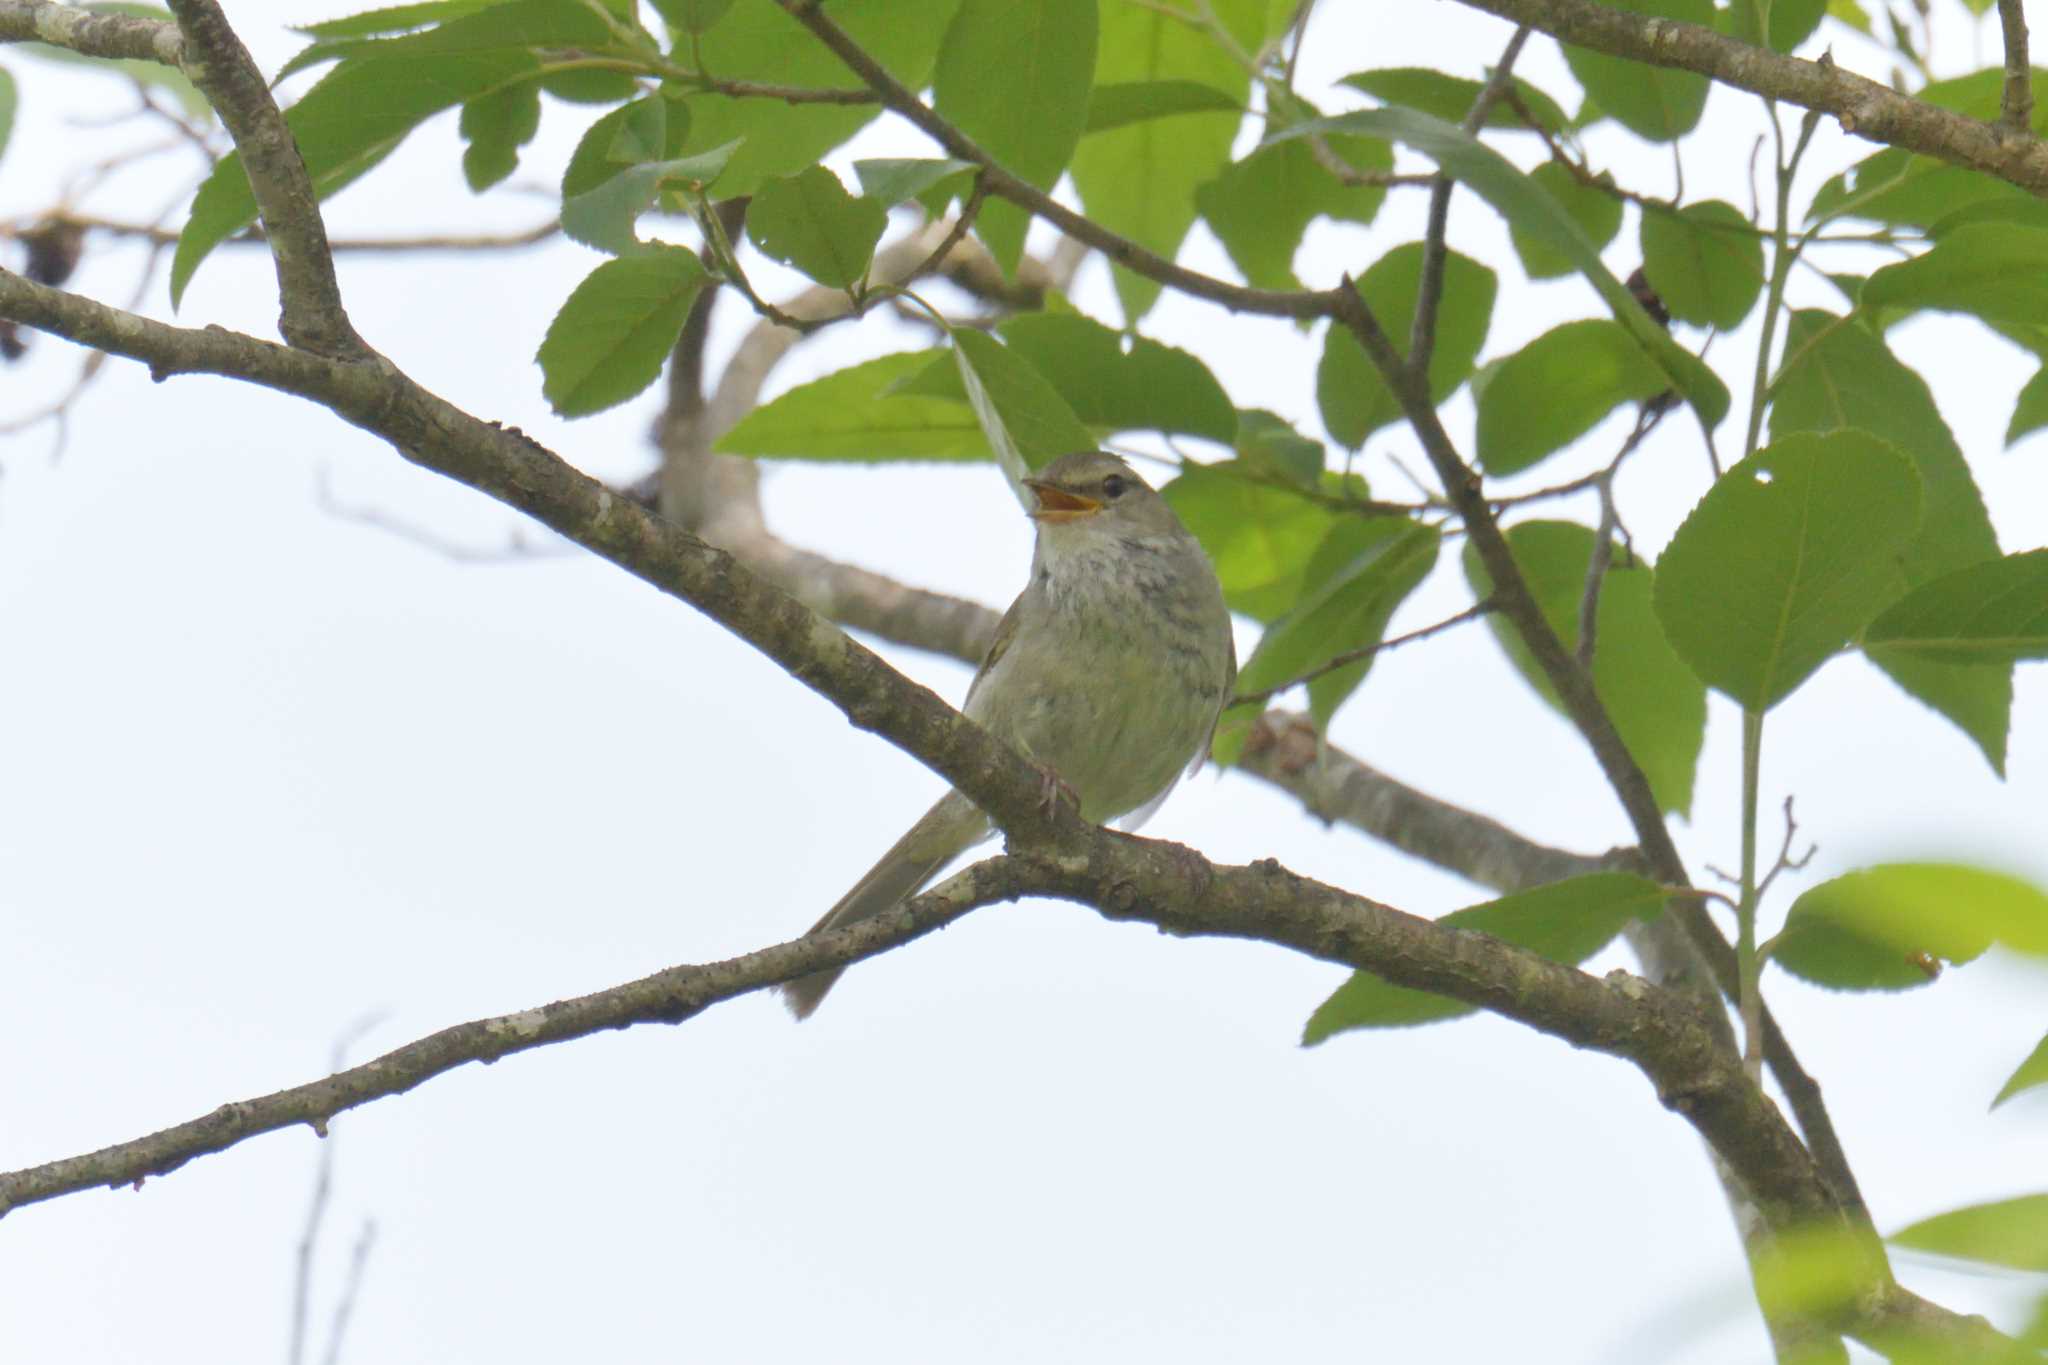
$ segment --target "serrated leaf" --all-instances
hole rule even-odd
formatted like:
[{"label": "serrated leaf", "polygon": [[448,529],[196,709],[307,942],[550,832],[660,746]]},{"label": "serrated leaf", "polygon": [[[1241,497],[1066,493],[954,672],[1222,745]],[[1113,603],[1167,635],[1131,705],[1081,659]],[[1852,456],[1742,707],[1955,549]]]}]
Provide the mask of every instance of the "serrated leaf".
[{"label": "serrated leaf", "polygon": [[[1334,322],[1326,331],[1316,379],[1317,401],[1326,429],[1337,443],[1356,450],[1377,429],[1404,418],[1400,403],[1349,330]],[[1435,346],[1430,359],[1431,398],[1440,403],[1470,376],[1489,330],[1498,279],[1489,268],[1455,252],[1447,251]],[[1413,315],[1419,292],[1423,247],[1419,242],[1395,247],[1358,277],[1354,287],[1387,331],[1396,350],[1405,358],[1409,339],[1408,321]]]},{"label": "serrated leaf", "polygon": [[[1688,71],[1651,65],[1567,44],[1563,49],[1570,70],[1601,110],[1640,136],[1654,142],[1671,142],[1697,126],[1710,86],[1707,77]],[[1713,27],[1715,16],[1712,0],[1608,0],[1613,8],[1639,15]]]},{"label": "serrated leaf", "polygon": [[1859,430],[1843,430],[1823,436],[1803,433],[1781,439],[1738,464],[1716,481],[1678,530],[1656,570],[1654,604],[1671,644],[1702,680],[1753,712],[1774,706],[1851,639],[1885,605],[1896,583],[1896,556],[1917,530],[1921,512],[1920,481],[1907,457],[1887,442]]},{"label": "serrated leaf", "polygon": [[463,105],[458,128],[467,145],[463,157],[464,176],[472,191],[480,192],[508,177],[518,164],[519,148],[531,141],[537,131],[540,117],[540,92],[537,84],[526,82],[503,88]]},{"label": "serrated leaf", "polygon": [[1273,621],[1290,609],[1301,596],[1311,558],[1340,515],[1299,488],[1282,483],[1269,471],[1242,459],[1206,465],[1185,462],[1178,477],[1161,488],[1162,495],[1210,556],[1230,609],[1263,622]]},{"label": "serrated leaf", "polygon": [[1026,474],[1063,455],[1096,448],[1095,439],[1054,387],[1026,359],[991,336],[970,329],[953,332],[954,352],[970,403],[996,457],[1015,486]]},{"label": "serrated leaf", "polygon": [[1197,80],[1169,79],[1128,81],[1098,85],[1091,91],[1084,136],[1150,120],[1194,113],[1244,113],[1240,100],[1224,90]]},{"label": "serrated leaf", "polygon": [[1958,964],[1973,960],[1995,942],[2033,953],[2048,951],[2048,895],[2019,878],[1979,868],[1947,863],[1896,863],[1855,871],[1809,889],[1795,901],[1771,950],[1771,960],[1807,980],[1838,990],[1898,990],[1928,983],[1939,971],[1932,958]]},{"label": "serrated leaf", "polygon": [[887,221],[887,209],[878,202],[849,195],[835,175],[823,166],[812,166],[794,176],[766,181],[755,194],[747,218],[747,234],[763,253],[793,267],[826,286],[848,290],[864,278]]},{"label": "serrated leaf", "polygon": [[[539,63],[525,52],[429,56],[406,62],[344,61],[315,85],[285,114],[317,194],[326,198],[373,167],[420,123],[437,113],[533,77]],[[198,266],[217,244],[255,221],[255,202],[237,152],[222,159],[199,188],[173,258],[170,281],[174,307]]]},{"label": "serrated leaf", "polygon": [[[1624,743],[1646,775],[1661,810],[1689,814],[1707,717],[1705,688],[1667,641],[1652,604],[1653,573],[1617,549],[1603,579],[1597,609],[1592,674],[1595,688]],[[1556,521],[1516,523],[1507,533],[1508,545],[1545,619],[1571,652],[1578,650],[1581,606],[1596,533],[1580,524]],[[1493,635],[1523,678],[1545,703],[1562,715],[1569,715],[1516,630],[1497,613],[1487,619]],[[1492,580],[1469,543],[1463,557],[1465,574],[1477,598],[1492,594]]]},{"label": "serrated leaf", "polygon": [[1695,203],[1674,212],[1644,210],[1640,234],[1645,275],[1675,319],[1728,331],[1736,327],[1753,307],[1765,283],[1762,242],[1757,230],[1734,206],[1718,200]]},{"label": "serrated leaf", "polygon": [[[1532,170],[1529,177],[1550,194],[1595,249],[1604,248],[1619,232],[1624,213],[1622,201],[1615,195],[1580,183],[1562,163],[1546,162]],[[1547,279],[1573,274],[1577,268],[1573,260],[1557,250],[1548,240],[1510,223],[1511,243],[1530,279]],[[1611,185],[1611,176],[1604,179]]]},{"label": "serrated leaf", "polygon": [[[1899,361],[1873,333],[1820,310],[1801,310],[1788,319],[1784,367],[1773,386],[1770,428],[1774,440],[1794,432],[1857,428],[1878,433],[1906,452],[1920,475],[1923,497],[1921,525],[1900,556],[1900,583],[1893,597],[1936,577],[1999,555],[1999,546],[1976,483],[1923,378]],[[1906,691],[1958,726],[1975,742],[1995,771],[2003,772],[2012,697],[2011,668],[1954,665],[1901,656],[1873,661]]]},{"label": "serrated leaf", "polygon": [[738,148],[735,143],[694,155],[627,167],[588,190],[564,199],[562,210],[563,232],[574,240],[622,256],[649,250],[652,245],[637,238],[637,221],[668,188],[694,193],[715,180]]},{"label": "serrated leaf", "polygon": [[634,397],[655,380],[675,343],[691,305],[707,277],[693,250],[661,245],[640,254],[603,262],[575,288],[551,323],[536,356],[544,374],[543,392],[557,414],[572,417],[598,412]]},{"label": "serrated leaf", "polygon": [[1239,421],[1226,393],[1205,365],[1188,352],[1142,337],[1130,339],[1128,352],[1119,334],[1083,316],[1039,313],[1016,316],[1000,328],[1003,339],[1049,381],[1083,423],[1108,431],[1143,429],[1200,436],[1229,445],[1236,436]]},{"label": "serrated leaf", "polygon": [[1484,383],[1476,387],[1478,417],[1475,447],[1479,463],[1490,475],[1501,476],[1526,469],[1577,440],[1622,404],[1642,401],[1666,390],[1667,378],[1619,324],[1603,319],[1588,319],[1557,326],[1491,367]]},{"label": "serrated leaf", "polygon": [[873,159],[856,161],[853,166],[865,197],[887,207],[892,207],[922,194],[952,177],[963,177],[974,169],[973,163],[946,158],[934,159]]},{"label": "serrated leaf", "polygon": [[[1483,82],[1454,76],[1435,69],[1410,67],[1363,70],[1340,79],[1339,83],[1357,89],[1385,103],[1403,105],[1454,125],[1461,125],[1483,89]],[[1510,77],[1517,98],[1545,130],[1555,133],[1570,126],[1571,121],[1554,99],[1518,76]],[[1489,111],[1484,127],[1492,130],[1531,131],[1520,112],[1507,100],[1497,100]]]},{"label": "serrated leaf", "polygon": [[[1558,962],[1576,965],[1600,950],[1631,921],[1652,919],[1662,912],[1664,893],[1656,883],[1627,873],[1598,873],[1574,878],[1452,912],[1437,922],[1486,934]],[[1317,1009],[1306,1026],[1303,1043],[1311,1047],[1340,1032],[1358,1028],[1395,1027],[1433,1022],[1473,1013],[1477,1007],[1431,993],[1395,986],[1360,970]]]},{"label": "serrated leaf", "polygon": [[1864,648],[1876,659],[1905,652],[1938,662],[1966,664],[2048,658],[2048,550],[2037,550],[1980,563],[1928,581],[1879,614],[1864,632]]},{"label": "serrated leaf", "polygon": [[[1309,225],[1318,217],[1350,223],[1371,223],[1385,200],[1386,190],[1382,186],[1348,184],[1317,160],[1307,142],[1287,141],[1259,147],[1195,190],[1195,203],[1246,282],[1260,288],[1293,289],[1301,287],[1292,264]],[[1327,139],[1330,151],[1346,165],[1365,174],[1387,173],[1393,169],[1393,151],[1385,140],[1334,135]]]},{"label": "serrated leaf", "polygon": [[[937,113],[979,144],[1005,170],[1042,189],[1051,188],[1072,156],[1085,124],[1089,91],[1096,63],[1097,0],[961,0],[939,52],[933,87],[933,106]],[[975,228],[1006,273],[1015,271],[1030,215],[1006,201],[993,199],[983,205]]]},{"label": "serrated leaf", "polygon": [[1995,1109],[2009,1099],[2048,1083],[2048,1034],[2042,1039],[2008,1078],[1992,1102],[1991,1108]]},{"label": "serrated leaf", "polygon": [[[1093,80],[1095,88],[1142,82],[1190,81],[1210,87],[1232,98],[1233,110],[1135,122],[1089,135],[1075,148],[1069,170],[1084,211],[1098,223],[1166,257],[1173,258],[1196,216],[1196,188],[1215,177],[1225,166],[1249,91],[1249,78],[1240,63],[1203,26],[1203,15],[1191,4],[1144,5],[1112,0],[1101,6]],[[1208,10],[1244,51],[1256,51],[1263,42],[1268,15],[1263,0],[1215,0]],[[1114,266],[1111,274],[1126,320],[1134,324],[1159,296],[1159,284]]]},{"label": "serrated leaf", "polygon": [[2036,1194],[1959,1208],[1909,1225],[1887,1239],[1896,1245],[2027,1271],[2048,1271],[2048,1194]]},{"label": "serrated leaf", "polygon": [[[1240,694],[1268,691],[1300,680],[1344,654],[1379,641],[1392,614],[1428,573],[1435,561],[1441,538],[1438,529],[1396,517],[1344,518],[1336,522],[1308,560],[1299,601],[1267,630],[1237,676]],[[1374,659],[1370,655],[1309,680],[1310,710],[1320,728],[1363,680]]]},{"label": "serrated leaf", "polygon": [[902,382],[948,356],[942,349],[889,355],[843,369],[792,389],[751,412],[716,442],[715,450],[727,454],[790,459],[864,462],[991,460],[994,456],[977,420],[966,402],[902,392]]},{"label": "serrated leaf", "polygon": [[1429,157],[1446,173],[1469,187],[1513,225],[1542,240],[1572,261],[1607,303],[1614,316],[1660,366],[1710,430],[1726,416],[1730,401],[1726,387],[1699,359],[1677,344],[1600,261],[1598,250],[1551,195],[1506,159],[1452,125],[1403,108],[1356,112],[1289,128],[1277,136],[1290,139],[1316,131],[1347,132],[1395,140]]},{"label": "serrated leaf", "polygon": [[1880,268],[1867,279],[1859,300],[1864,309],[1897,309],[1896,318],[1921,309],[1965,312],[1989,321],[2031,324],[2048,315],[2048,229],[2014,223],[1978,222],[1954,228],[1918,257]]},{"label": "serrated leaf", "polygon": [[[721,197],[750,194],[767,177],[790,174],[817,163],[880,113],[880,105],[792,104],[767,99],[733,99],[713,92],[689,96],[691,126],[685,151],[698,151],[745,139],[720,181]],[[729,12],[696,42],[703,68],[721,79],[814,89],[849,89],[857,85],[844,64],[773,0],[735,0]],[[935,54],[958,0],[832,0],[828,17],[908,88],[921,90],[930,79]]]}]

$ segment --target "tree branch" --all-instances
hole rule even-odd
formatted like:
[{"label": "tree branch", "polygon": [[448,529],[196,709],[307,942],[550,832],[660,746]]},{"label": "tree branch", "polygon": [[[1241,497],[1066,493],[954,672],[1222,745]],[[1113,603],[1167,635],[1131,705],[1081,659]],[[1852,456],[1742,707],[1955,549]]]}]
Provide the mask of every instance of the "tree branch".
[{"label": "tree branch", "polygon": [[159,20],[89,11],[47,0],[0,0],[0,42],[41,41],[92,57],[152,61],[183,70],[186,39],[176,26]]},{"label": "tree branch", "polygon": [[2031,136],[2033,105],[2028,30],[2023,10],[2023,0],[1997,0],[2002,29],[2006,73],[2002,91],[2002,124],[2011,133],[2021,136]]},{"label": "tree branch", "polygon": [[1992,175],[2038,194],[2048,194],[2048,144],[2034,137],[2012,137],[2010,129],[1933,106],[1841,69],[1831,59],[1808,61],[1778,54],[1722,35],[1706,27],[1632,12],[1593,0],[1461,0],[1465,4],[1590,49],[1655,65],[1694,71],[1733,87],[1835,116],[1845,132],[1925,154]]}]

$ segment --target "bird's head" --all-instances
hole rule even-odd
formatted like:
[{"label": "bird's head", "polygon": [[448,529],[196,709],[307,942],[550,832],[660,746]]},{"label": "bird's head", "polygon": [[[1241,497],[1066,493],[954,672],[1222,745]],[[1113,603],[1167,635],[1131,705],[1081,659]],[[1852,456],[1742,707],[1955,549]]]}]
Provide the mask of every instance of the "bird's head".
[{"label": "bird's head", "polygon": [[1106,452],[1090,451],[1061,456],[1022,482],[1033,496],[1035,504],[1029,514],[1042,530],[1055,530],[1062,534],[1098,534],[1116,537],[1172,535],[1180,530],[1178,519],[1163,498],[1140,478],[1122,458]]}]

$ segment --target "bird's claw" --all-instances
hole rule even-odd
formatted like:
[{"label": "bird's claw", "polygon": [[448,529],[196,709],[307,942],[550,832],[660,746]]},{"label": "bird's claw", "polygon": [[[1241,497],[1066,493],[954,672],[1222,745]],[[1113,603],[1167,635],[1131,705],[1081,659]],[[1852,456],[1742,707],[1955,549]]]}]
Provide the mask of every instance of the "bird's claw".
[{"label": "bird's claw", "polygon": [[1079,809],[1079,798],[1073,787],[1069,784],[1049,765],[1038,764],[1041,780],[1041,789],[1039,803],[1042,814],[1049,820],[1055,816],[1062,799],[1078,813]]}]

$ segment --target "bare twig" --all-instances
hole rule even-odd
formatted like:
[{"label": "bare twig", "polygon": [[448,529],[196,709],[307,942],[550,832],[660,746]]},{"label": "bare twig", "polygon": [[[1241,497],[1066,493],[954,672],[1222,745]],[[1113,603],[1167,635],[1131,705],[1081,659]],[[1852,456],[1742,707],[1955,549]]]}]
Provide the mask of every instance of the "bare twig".
[{"label": "bare twig", "polygon": [[[310,1306],[313,1264],[331,1192],[334,1144],[330,1139],[320,1144],[312,1197],[296,1254],[290,1340],[288,1365],[302,1365]],[[336,1040],[330,1052],[329,1074],[343,1070],[349,1048],[383,1020],[384,1015],[380,1012],[364,1016],[353,1023]]]},{"label": "bare twig", "polygon": [[1322,664],[1280,684],[1255,692],[1238,694],[1225,704],[1230,707],[1261,704],[1281,693],[1337,670],[1393,649],[1429,638],[1484,616],[1495,609],[1492,599],[1485,599],[1445,619],[1403,634],[1341,652]]},{"label": "bare twig", "polygon": [[1794,813],[1794,797],[1788,793],[1783,802],[1784,831],[1780,850],[1772,865],[1759,881],[1756,891],[1756,899],[1760,902],[1780,873],[1787,871],[1798,871],[1805,868],[1818,851],[1818,844],[1810,843],[1804,853],[1794,856],[1791,852],[1798,828]]},{"label": "bare twig", "polygon": [[365,1220],[351,1253],[349,1265],[335,1309],[330,1330],[327,1349],[323,1357],[324,1365],[338,1365],[355,1307],[358,1302],[368,1260],[374,1245],[377,1228],[374,1220]]},{"label": "bare twig", "polygon": [[[519,248],[545,242],[560,233],[559,220],[550,220],[519,231],[501,234],[428,234],[365,239],[338,239],[329,242],[329,249],[337,253],[390,254],[443,251],[464,252]],[[105,219],[63,210],[40,216],[24,224],[0,224],[0,238],[15,237],[36,227],[56,223],[120,238],[137,238],[156,246],[175,246],[181,234],[158,224]],[[267,245],[268,239],[259,226],[225,239],[221,245]]]},{"label": "bare twig", "polygon": [[380,530],[459,564],[484,564],[526,562],[536,559],[578,556],[583,552],[558,538],[532,540],[522,526],[512,526],[503,545],[481,548],[461,545],[376,508],[344,503],[334,491],[331,466],[323,462],[317,469],[315,479],[315,506],[331,517]]}]

